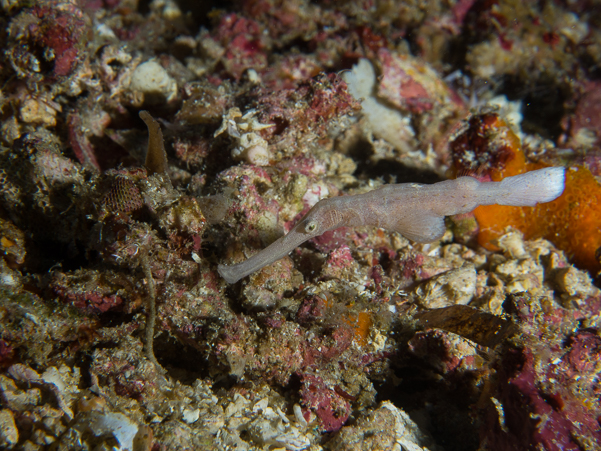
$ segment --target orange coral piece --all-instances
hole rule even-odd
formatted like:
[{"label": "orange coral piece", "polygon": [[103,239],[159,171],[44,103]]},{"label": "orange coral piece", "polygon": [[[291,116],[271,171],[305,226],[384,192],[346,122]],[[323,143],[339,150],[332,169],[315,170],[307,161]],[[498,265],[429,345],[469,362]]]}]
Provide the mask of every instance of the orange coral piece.
[{"label": "orange coral piece", "polygon": [[[481,229],[478,236],[478,243],[491,250],[497,249],[493,242],[503,234],[509,226],[521,231],[527,239],[545,238],[552,242],[559,248],[564,250],[573,263],[596,274],[601,270],[601,266],[595,256],[597,249],[601,248],[601,186],[589,170],[583,167],[570,168],[566,173],[566,186],[563,195],[552,202],[540,204],[535,207],[482,206],[473,211]],[[496,181],[506,177],[541,168],[545,165],[526,162],[521,148],[515,148],[516,160],[521,164],[509,164],[503,169],[492,174],[492,179]]]},{"label": "orange coral piece", "polygon": [[358,344],[362,346],[366,345],[372,323],[370,312],[362,311],[357,314],[348,314],[346,321],[353,328],[354,332],[354,336]]}]

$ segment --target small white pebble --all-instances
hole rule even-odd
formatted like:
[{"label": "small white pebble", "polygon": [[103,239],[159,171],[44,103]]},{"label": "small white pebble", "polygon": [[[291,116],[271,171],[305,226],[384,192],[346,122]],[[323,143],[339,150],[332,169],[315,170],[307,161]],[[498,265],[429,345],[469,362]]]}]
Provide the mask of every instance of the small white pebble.
[{"label": "small white pebble", "polygon": [[293,409],[296,420],[302,427],[307,427],[308,424],[303,415],[302,412],[301,408],[299,404],[294,404]]},{"label": "small white pebble", "polygon": [[268,398],[264,398],[259,401],[253,406],[253,412],[264,411],[265,411],[268,406],[269,402]]},{"label": "small white pebble", "polygon": [[271,160],[272,156],[268,149],[264,146],[260,145],[256,145],[246,150],[246,158],[245,158],[248,163],[260,166],[264,166],[269,165]]},{"label": "small white pebble", "polygon": [[145,102],[155,104],[172,101],[177,95],[177,83],[157,61],[150,60],[137,66],[132,75],[130,85],[131,91],[138,91],[144,94]]},{"label": "small white pebble", "polygon": [[261,79],[257,72],[253,69],[251,68],[246,71],[247,77],[248,75],[248,80],[252,83],[256,84],[260,84],[261,83]]},{"label": "small white pebble", "polygon": [[189,424],[191,424],[195,422],[199,419],[200,413],[200,409],[184,409],[182,413],[182,417],[183,421]]}]

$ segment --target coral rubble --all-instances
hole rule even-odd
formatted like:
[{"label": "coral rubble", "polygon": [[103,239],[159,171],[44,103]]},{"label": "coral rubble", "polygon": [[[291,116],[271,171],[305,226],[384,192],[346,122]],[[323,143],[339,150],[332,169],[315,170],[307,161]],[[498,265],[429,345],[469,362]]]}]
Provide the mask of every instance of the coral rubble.
[{"label": "coral rubble", "polygon": [[[171,0],[8,0],[0,2],[0,132],[0,449],[259,450],[597,450],[601,445],[601,234],[601,83],[601,30],[598,1],[519,2],[514,0],[386,1],[237,0],[230,2],[178,2]],[[368,192],[388,183],[430,183],[459,174],[494,180],[550,165],[567,167],[566,193],[551,204],[531,207],[485,207],[449,219],[442,239],[419,245],[394,232],[370,228],[339,228],[312,239],[287,256],[230,286],[217,273],[217,265],[246,259],[288,232],[320,199]]]}]

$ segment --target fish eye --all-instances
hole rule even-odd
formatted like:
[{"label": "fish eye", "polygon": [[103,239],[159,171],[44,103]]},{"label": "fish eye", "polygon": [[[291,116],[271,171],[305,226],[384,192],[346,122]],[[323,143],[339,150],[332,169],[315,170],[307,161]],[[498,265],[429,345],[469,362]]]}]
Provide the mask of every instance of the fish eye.
[{"label": "fish eye", "polygon": [[307,224],[305,227],[305,231],[309,233],[313,233],[317,228],[317,223],[314,221],[312,221],[308,223]]}]

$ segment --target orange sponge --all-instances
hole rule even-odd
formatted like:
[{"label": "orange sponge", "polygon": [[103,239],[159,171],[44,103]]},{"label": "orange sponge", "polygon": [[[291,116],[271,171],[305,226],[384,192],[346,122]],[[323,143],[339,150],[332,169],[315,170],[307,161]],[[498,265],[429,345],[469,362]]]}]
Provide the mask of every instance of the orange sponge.
[{"label": "orange sponge", "polygon": [[[527,239],[545,238],[564,251],[575,265],[590,270],[595,276],[601,269],[601,265],[596,257],[597,250],[601,248],[601,186],[586,167],[573,167],[566,171],[566,185],[564,194],[554,201],[532,207],[482,206],[475,209],[474,213],[480,228],[478,239],[479,244],[491,250],[496,250],[494,241],[503,234],[509,226],[521,231]],[[493,181],[498,181],[506,177],[541,168],[548,165],[527,162],[519,140],[503,120],[493,113],[488,113],[481,115],[474,115],[468,122],[468,126],[450,143],[457,171],[474,171],[471,167],[462,164],[471,141],[477,145],[470,150],[469,160],[485,163],[487,159],[496,163],[496,168],[491,165],[483,168]]]}]

